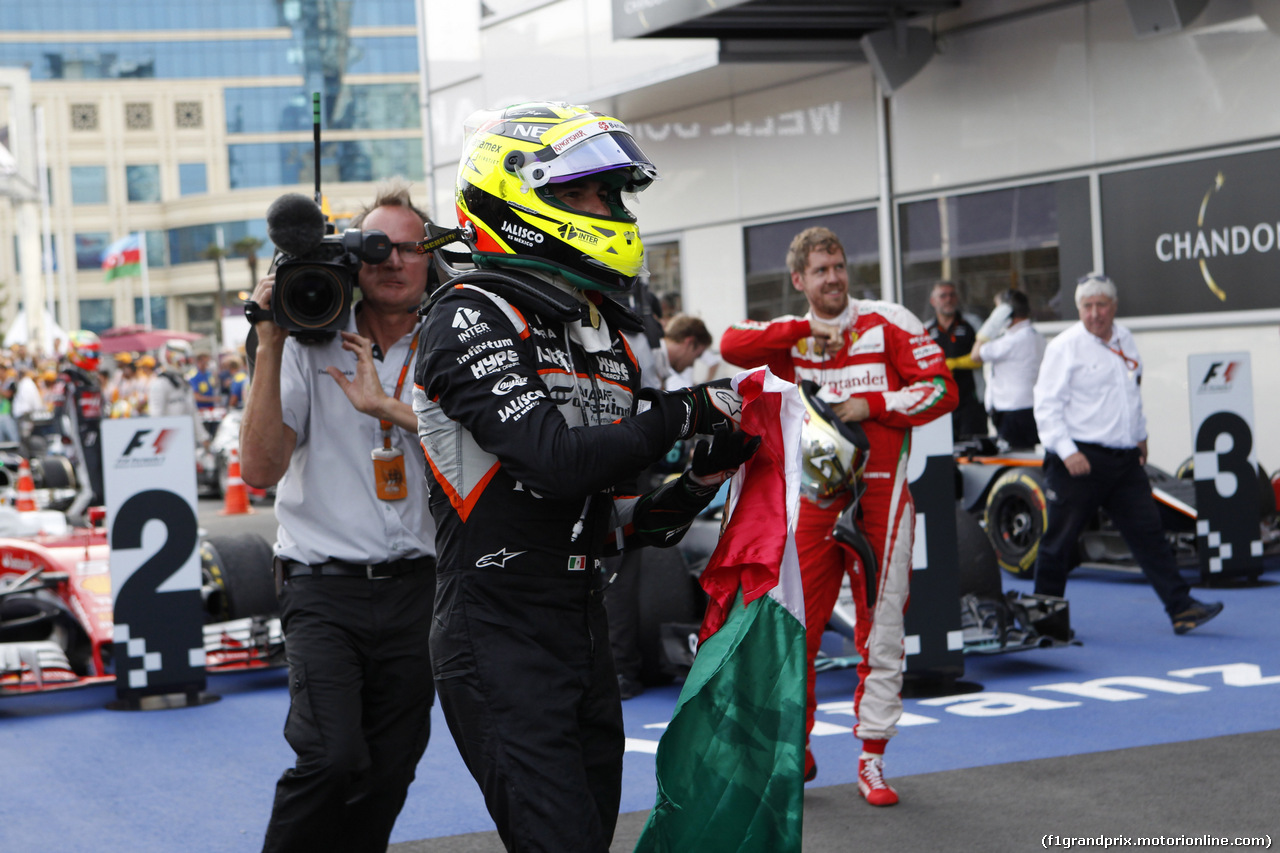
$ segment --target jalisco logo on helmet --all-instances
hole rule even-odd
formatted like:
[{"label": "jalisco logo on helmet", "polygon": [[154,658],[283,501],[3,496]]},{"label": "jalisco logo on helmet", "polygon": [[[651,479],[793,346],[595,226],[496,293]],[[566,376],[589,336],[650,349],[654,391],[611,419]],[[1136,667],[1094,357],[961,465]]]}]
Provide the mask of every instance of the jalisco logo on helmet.
[{"label": "jalisco logo on helmet", "polygon": [[501,223],[501,231],[516,239],[537,243],[544,243],[544,235],[540,232],[533,229],[515,225],[505,221]]}]

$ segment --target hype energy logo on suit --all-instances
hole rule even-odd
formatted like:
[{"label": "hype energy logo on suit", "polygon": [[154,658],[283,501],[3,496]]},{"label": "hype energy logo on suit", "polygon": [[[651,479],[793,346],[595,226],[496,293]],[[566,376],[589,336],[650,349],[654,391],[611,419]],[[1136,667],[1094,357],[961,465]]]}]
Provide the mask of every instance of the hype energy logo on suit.
[{"label": "hype energy logo on suit", "polygon": [[1105,267],[1120,289],[1123,315],[1136,316],[1269,309],[1277,306],[1272,283],[1280,276],[1280,198],[1273,189],[1280,184],[1280,149],[1108,174],[1100,179]]}]

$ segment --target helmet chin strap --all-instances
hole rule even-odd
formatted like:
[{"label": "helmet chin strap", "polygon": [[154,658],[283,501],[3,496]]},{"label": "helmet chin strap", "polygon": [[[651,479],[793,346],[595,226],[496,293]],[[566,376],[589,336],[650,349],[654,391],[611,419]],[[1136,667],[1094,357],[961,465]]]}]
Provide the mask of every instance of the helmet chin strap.
[{"label": "helmet chin strap", "polygon": [[466,243],[469,247],[474,244],[476,236],[473,224],[469,222],[462,227],[445,230],[432,223],[426,223],[427,238],[417,243],[417,253],[422,254],[431,253],[440,248],[451,243],[458,242]]}]

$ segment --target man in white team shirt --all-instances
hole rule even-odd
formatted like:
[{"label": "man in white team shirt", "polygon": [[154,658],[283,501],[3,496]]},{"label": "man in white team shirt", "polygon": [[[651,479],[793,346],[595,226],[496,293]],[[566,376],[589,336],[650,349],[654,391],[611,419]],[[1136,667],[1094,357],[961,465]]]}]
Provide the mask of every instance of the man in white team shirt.
[{"label": "man in white team shirt", "polygon": [[1081,320],[1049,342],[1034,390],[1034,415],[1045,450],[1044,475],[1049,506],[1047,528],[1040,542],[1035,572],[1035,593],[1063,597],[1077,535],[1100,507],[1105,508],[1165,607],[1176,634],[1185,634],[1215,617],[1224,608],[1221,603],[1202,603],[1191,597],[1189,586],[1179,574],[1172,551],[1166,539],[1144,466],[1147,456],[1147,432],[1140,392],[1142,364],[1132,333],[1114,322],[1118,297],[1113,281],[1099,273],[1092,273],[1080,279],[1074,296]]},{"label": "man in white team shirt", "polygon": [[997,307],[978,331],[970,358],[974,363],[992,365],[986,388],[986,406],[997,429],[997,436],[1011,449],[1033,449],[1039,442],[1033,408],[1033,391],[1046,346],[1045,338],[1031,325],[1029,300],[1025,293],[1011,289],[996,295]]}]

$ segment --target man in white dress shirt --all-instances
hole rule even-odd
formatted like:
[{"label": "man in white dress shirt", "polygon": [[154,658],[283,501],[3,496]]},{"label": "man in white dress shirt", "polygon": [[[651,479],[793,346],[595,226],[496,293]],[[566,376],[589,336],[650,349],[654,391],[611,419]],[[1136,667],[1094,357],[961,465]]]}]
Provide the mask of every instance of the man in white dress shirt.
[{"label": "man in white dress shirt", "polygon": [[1142,363],[1132,334],[1114,321],[1118,298],[1112,280],[1094,272],[1079,280],[1074,296],[1081,320],[1049,342],[1034,390],[1034,415],[1045,450],[1044,473],[1049,506],[1047,530],[1041,540],[1035,573],[1035,593],[1063,597],[1078,533],[1100,507],[1106,509],[1165,608],[1177,634],[1187,633],[1218,615],[1223,604],[1198,602],[1179,573],[1161,523],[1144,468],[1147,456],[1147,432],[1140,394]]},{"label": "man in white dress shirt", "polygon": [[992,368],[986,390],[986,406],[997,429],[997,437],[1012,449],[1033,449],[1039,442],[1033,410],[1033,390],[1046,347],[1045,338],[1031,325],[1029,301],[1025,293],[1011,289],[998,294],[996,310],[978,332],[970,358],[976,364],[990,364]]}]

